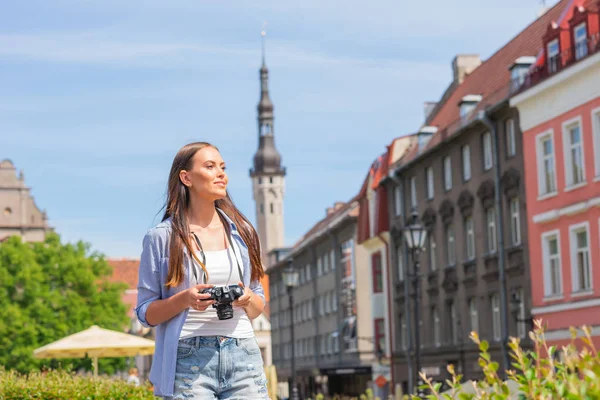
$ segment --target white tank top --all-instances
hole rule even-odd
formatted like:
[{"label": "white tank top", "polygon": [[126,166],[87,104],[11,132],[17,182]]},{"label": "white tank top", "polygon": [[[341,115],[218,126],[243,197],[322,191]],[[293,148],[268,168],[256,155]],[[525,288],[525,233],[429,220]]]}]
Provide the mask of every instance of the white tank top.
[{"label": "white tank top", "polygon": [[[250,320],[242,307],[233,307],[233,318],[219,321],[215,307],[210,306],[204,311],[199,311],[193,308],[189,308],[187,317],[180,334],[180,339],[198,336],[223,336],[235,338],[249,338],[254,337],[254,331]],[[216,286],[237,284],[243,279],[240,276],[234,254],[229,246],[227,249],[216,251],[208,251],[204,252],[206,259],[206,266],[209,276],[209,283]],[[193,265],[197,270],[197,277],[203,276],[203,272],[200,266],[194,261]],[[191,285],[197,285],[193,274],[191,274]]]}]

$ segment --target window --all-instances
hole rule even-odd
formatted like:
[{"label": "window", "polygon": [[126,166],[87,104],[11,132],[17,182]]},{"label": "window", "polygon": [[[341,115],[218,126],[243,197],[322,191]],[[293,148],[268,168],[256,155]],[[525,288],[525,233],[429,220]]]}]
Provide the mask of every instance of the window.
[{"label": "window", "polygon": [[433,199],[434,197],[434,176],[433,169],[431,166],[426,168],[426,177],[427,197],[429,199]]},{"label": "window", "polygon": [[468,182],[471,178],[471,163],[470,146],[466,145],[462,147],[462,156],[463,176],[463,180]]},{"label": "window", "polygon": [[476,298],[471,298],[469,301],[469,309],[470,323],[470,327],[471,331],[479,332],[479,323],[478,314],[477,303]]},{"label": "window", "polygon": [[496,224],[496,216],[495,207],[491,207],[486,211],[487,229],[487,243],[488,253],[495,253],[497,249]]},{"label": "window", "polygon": [[475,257],[475,238],[474,233],[473,218],[470,216],[465,218],[464,222],[466,241],[466,252],[467,260],[473,260]]},{"label": "window", "polygon": [[402,215],[402,189],[401,185],[397,185],[394,189],[394,207],[395,215],[398,216]]},{"label": "window", "polygon": [[408,333],[406,319],[403,313],[400,317],[401,337],[401,346],[404,350],[408,349]]},{"label": "window", "polygon": [[448,314],[450,319],[449,322],[450,335],[451,343],[458,344],[458,334],[459,336],[458,327],[458,321],[456,307],[453,301],[448,302]]},{"label": "window", "polygon": [[527,335],[527,329],[525,319],[525,300],[524,293],[523,289],[516,289],[515,294],[520,301],[519,304],[519,308],[517,317],[519,321],[517,321],[517,336],[520,338],[525,338]]},{"label": "window", "polygon": [[452,189],[452,175],[451,160],[450,156],[446,156],[443,161],[444,177],[445,190],[448,191]]},{"label": "window", "polygon": [[557,72],[559,67],[559,43],[558,38],[549,42],[547,46],[547,62],[548,72],[551,74]]},{"label": "window", "polygon": [[516,136],[514,120],[510,118],[505,121],[506,148],[507,150],[507,157],[512,157],[516,155]]},{"label": "window", "polygon": [[594,153],[595,175],[597,178],[600,177],[600,107],[592,111],[592,123],[594,146]]},{"label": "window", "polygon": [[311,274],[311,267],[309,263],[305,268],[305,273],[306,281],[308,282],[312,279]]},{"label": "window", "polygon": [[519,197],[514,197],[509,200],[510,208],[510,221],[512,246],[516,246],[521,244],[520,219],[520,215],[519,211],[520,207]]},{"label": "window", "polygon": [[400,245],[396,247],[397,266],[398,268],[398,281],[402,282],[405,278],[405,274],[402,250],[402,245]]},{"label": "window", "polygon": [[264,204],[261,203],[260,206],[260,214],[263,215],[264,215]]},{"label": "window", "polygon": [[274,204],[272,203],[270,203],[270,213],[273,214],[274,212]]},{"label": "window", "polygon": [[440,322],[439,315],[437,310],[434,306],[432,309],[432,314],[433,336],[433,342],[436,347],[439,347],[441,344],[441,339]]},{"label": "window", "polygon": [[382,253],[378,252],[372,255],[372,268],[373,290],[374,293],[383,293],[383,282],[382,261],[381,254]]},{"label": "window", "polygon": [[430,271],[435,271],[437,268],[437,264],[436,260],[437,256],[436,247],[436,243],[434,237],[432,236],[433,232],[430,232],[429,237],[428,235],[429,245],[429,253]]},{"label": "window", "polygon": [[562,295],[562,281],[560,247],[559,231],[558,230],[542,234],[542,248],[544,272],[544,291],[545,297],[559,296]]},{"label": "window", "polygon": [[589,240],[589,222],[585,222],[569,228],[570,234],[570,244],[573,286],[573,292],[587,291],[592,289],[592,283]]},{"label": "window", "polygon": [[383,318],[379,318],[374,320],[374,337],[377,350],[381,350],[385,354],[386,345],[385,334],[385,322]]},{"label": "window", "polygon": [[588,54],[587,33],[586,24],[585,22],[578,25],[574,28],[575,57],[578,60],[586,56]]},{"label": "window", "polygon": [[333,248],[330,252],[330,262],[331,270],[335,270],[336,268],[335,251]]},{"label": "window", "polygon": [[411,201],[411,205],[412,209],[417,207],[417,201],[416,182],[416,176],[415,178],[414,176],[410,178],[410,191]]},{"label": "window", "polygon": [[375,236],[375,231],[377,216],[376,217],[377,209],[377,191],[370,191],[368,196],[369,214],[369,222],[370,236]]},{"label": "window", "polygon": [[325,314],[324,309],[324,300],[323,296],[319,296],[319,315],[322,316]]},{"label": "window", "polygon": [[556,181],[553,133],[552,131],[539,135],[537,139],[537,147],[538,185],[539,196],[549,195],[555,193],[557,189]]},{"label": "window", "polygon": [[269,177],[269,183],[272,184],[273,182],[273,177]]},{"label": "window", "polygon": [[492,326],[493,338],[496,342],[501,340],[501,325],[500,306],[500,302],[498,294],[494,294],[491,296],[492,320]]},{"label": "window", "polygon": [[484,170],[490,170],[493,165],[492,142],[491,132],[485,132],[482,139],[483,141],[483,152]]},{"label": "window", "polygon": [[565,165],[566,185],[567,187],[584,183],[585,179],[583,144],[580,119],[575,120],[577,121],[568,122],[563,125],[563,134],[565,157]]},{"label": "window", "polygon": [[447,254],[447,266],[451,266],[455,265],[456,260],[455,255],[455,240],[453,228],[452,224],[447,224],[445,232],[446,232]]},{"label": "window", "polygon": [[323,265],[321,257],[318,257],[317,260],[317,276],[322,276],[323,274]]}]

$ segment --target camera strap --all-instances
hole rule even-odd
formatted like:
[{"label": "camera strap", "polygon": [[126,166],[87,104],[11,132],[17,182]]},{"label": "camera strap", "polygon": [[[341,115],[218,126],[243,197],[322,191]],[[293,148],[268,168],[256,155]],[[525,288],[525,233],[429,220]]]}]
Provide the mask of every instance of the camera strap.
[{"label": "camera strap", "polygon": [[[224,224],[224,227],[229,244],[230,247],[233,254],[233,258],[235,258],[238,269],[240,280],[243,284],[243,273],[237,256],[235,250],[230,229]],[[203,264],[206,269],[206,256],[201,243],[195,232],[191,232],[199,249]],[[206,283],[206,273],[202,270],[202,277],[203,283]],[[197,274],[196,268],[193,268],[194,275],[197,283],[199,282]]]}]

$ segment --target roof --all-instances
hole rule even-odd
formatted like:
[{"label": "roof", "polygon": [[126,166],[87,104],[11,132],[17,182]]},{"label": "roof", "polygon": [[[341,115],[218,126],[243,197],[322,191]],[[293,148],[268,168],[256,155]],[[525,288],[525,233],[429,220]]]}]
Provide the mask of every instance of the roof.
[{"label": "roof", "polygon": [[108,259],[107,261],[109,265],[113,268],[113,273],[110,279],[111,282],[115,282],[124,283],[128,285],[128,289],[136,289],[138,281],[138,271],[140,260],[138,259],[131,259],[124,258],[120,259]]},{"label": "roof", "polygon": [[508,97],[511,79],[509,68],[521,56],[536,56],[542,46],[542,38],[546,32],[549,25],[560,18],[565,8],[572,0],[561,0],[552,8],[532,23],[473,71],[464,79],[463,83],[456,87],[444,103],[439,105],[434,111],[435,115],[430,117],[427,125],[439,127],[438,131],[421,150],[416,146],[411,146],[404,157],[401,164],[406,164],[414,160],[420,155],[437,146],[455,133],[459,132],[462,126],[459,104],[466,95],[481,95],[482,99],[475,112],[503,101]]}]

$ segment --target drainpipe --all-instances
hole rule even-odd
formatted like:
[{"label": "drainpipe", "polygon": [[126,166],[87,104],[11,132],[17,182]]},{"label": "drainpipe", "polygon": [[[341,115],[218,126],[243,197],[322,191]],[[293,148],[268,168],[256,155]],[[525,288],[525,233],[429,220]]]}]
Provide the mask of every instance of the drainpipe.
[{"label": "drainpipe", "polygon": [[[405,277],[403,281],[404,303],[404,312],[407,329],[406,330],[406,336],[407,349],[405,350],[408,369],[408,393],[414,393],[416,388],[413,387],[413,377],[414,375],[412,357],[412,317],[409,297],[410,283],[405,274]],[[400,241],[402,245],[403,266],[408,266],[408,251],[406,242],[401,235]],[[398,179],[392,172],[389,176],[394,183],[396,185],[401,187],[401,193],[403,198],[405,192],[404,179]],[[402,197],[402,215],[402,216],[406,215],[406,203]]]},{"label": "drainpipe", "polygon": [[503,218],[503,212],[501,194],[501,181],[499,146],[499,140],[496,128],[493,122],[486,111],[480,111],[477,118],[488,128],[492,136],[493,149],[494,171],[495,204],[496,212],[496,220],[498,228],[498,267],[499,273],[500,295],[501,329],[501,349],[504,368],[503,369],[502,376],[506,379],[506,369],[510,368],[508,350],[508,324],[507,301],[507,289],[505,267],[505,254]]},{"label": "drainpipe", "polygon": [[388,241],[384,238],[382,233],[378,233],[377,236],[381,242],[385,244],[385,248],[387,269],[387,280],[388,284],[387,286],[388,322],[389,329],[390,357],[390,393],[394,395],[394,365],[393,361],[394,345],[393,315],[392,310],[391,287],[392,282],[391,277],[391,269],[389,245]]}]

